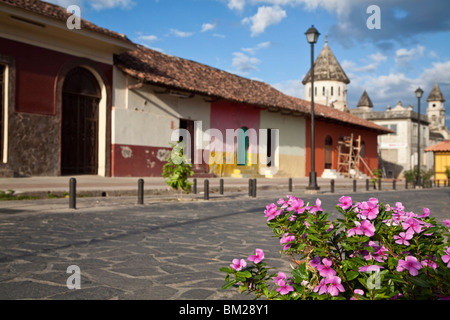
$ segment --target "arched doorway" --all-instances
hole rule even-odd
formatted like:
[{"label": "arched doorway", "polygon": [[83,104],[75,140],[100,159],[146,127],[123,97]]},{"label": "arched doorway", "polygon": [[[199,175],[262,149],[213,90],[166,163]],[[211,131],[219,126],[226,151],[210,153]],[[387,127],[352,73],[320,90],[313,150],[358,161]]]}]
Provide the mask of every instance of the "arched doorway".
[{"label": "arched doorway", "polygon": [[97,174],[98,170],[99,104],[101,97],[101,91],[97,80],[91,72],[82,67],[77,67],[68,72],[64,81],[62,93],[62,116],[61,149],[61,175],[86,174]]},{"label": "arched doorway", "polygon": [[332,169],[332,140],[331,136],[327,136],[325,140],[325,144],[324,151],[325,169]]}]

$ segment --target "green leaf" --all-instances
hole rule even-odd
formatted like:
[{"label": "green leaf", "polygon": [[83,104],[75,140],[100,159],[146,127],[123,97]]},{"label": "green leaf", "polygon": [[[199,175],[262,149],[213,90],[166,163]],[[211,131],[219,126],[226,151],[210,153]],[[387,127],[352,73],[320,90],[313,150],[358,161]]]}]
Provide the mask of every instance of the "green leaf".
[{"label": "green leaf", "polygon": [[354,271],[349,271],[345,273],[345,275],[348,281],[350,281],[358,277],[359,273],[360,272]]},{"label": "green leaf", "polygon": [[408,277],[411,283],[412,283],[420,287],[431,287],[431,284],[424,280],[418,277]]},{"label": "green leaf", "polygon": [[223,285],[221,289],[224,290],[226,290],[233,286],[233,285],[237,283],[237,281],[235,280],[233,280],[229,282],[224,285]]},{"label": "green leaf", "polygon": [[245,271],[240,271],[236,273],[236,276],[242,278],[251,278],[252,276],[252,274],[247,270]]}]

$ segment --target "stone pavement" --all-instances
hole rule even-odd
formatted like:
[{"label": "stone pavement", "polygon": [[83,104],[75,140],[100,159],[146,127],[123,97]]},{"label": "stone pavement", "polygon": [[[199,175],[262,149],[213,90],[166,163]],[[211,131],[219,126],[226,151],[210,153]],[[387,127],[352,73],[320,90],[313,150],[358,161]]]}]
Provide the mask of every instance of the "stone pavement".
[{"label": "stone pavement", "polygon": [[[247,300],[253,297],[239,294],[235,290],[220,291],[225,276],[218,269],[229,265],[234,258],[247,258],[257,247],[264,250],[267,263],[280,271],[289,272],[289,261],[280,259],[278,239],[272,238],[271,230],[266,226],[263,212],[266,205],[286,195],[287,190],[275,189],[261,190],[256,198],[250,198],[246,192],[228,191],[224,195],[212,194],[210,202],[203,200],[201,194],[186,196],[183,201],[177,201],[173,195],[146,195],[144,205],[136,205],[136,196],[77,198],[77,210],[69,209],[67,199],[53,199],[0,202],[0,299],[101,300]],[[425,205],[438,220],[449,219],[450,188],[378,192],[353,192],[348,186],[332,194],[327,191],[319,196],[326,211],[335,212],[334,206],[342,194],[351,195],[354,200],[366,200],[373,195],[386,203],[403,202],[408,210],[420,212]],[[66,269],[72,265],[79,266],[81,274],[81,290],[69,290],[66,282],[70,275]],[[292,192],[306,201],[314,202],[317,196],[296,191]],[[152,185],[146,179],[146,186]]]}]

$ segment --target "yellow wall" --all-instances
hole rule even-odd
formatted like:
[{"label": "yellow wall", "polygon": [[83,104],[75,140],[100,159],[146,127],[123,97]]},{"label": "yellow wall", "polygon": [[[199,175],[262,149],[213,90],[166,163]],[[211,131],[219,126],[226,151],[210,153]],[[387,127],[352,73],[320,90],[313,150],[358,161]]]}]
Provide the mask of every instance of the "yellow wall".
[{"label": "yellow wall", "polygon": [[447,167],[450,167],[450,152],[436,152],[435,155],[435,179],[438,180],[446,180],[447,176],[445,172]]}]

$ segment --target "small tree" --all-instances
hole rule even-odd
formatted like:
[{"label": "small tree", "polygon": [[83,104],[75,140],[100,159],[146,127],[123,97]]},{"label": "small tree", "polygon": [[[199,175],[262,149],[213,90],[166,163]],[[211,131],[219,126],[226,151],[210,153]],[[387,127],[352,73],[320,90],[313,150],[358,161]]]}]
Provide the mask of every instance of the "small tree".
[{"label": "small tree", "polygon": [[192,170],[192,164],[188,163],[187,159],[183,153],[183,147],[181,143],[176,144],[171,144],[172,150],[169,154],[167,158],[167,162],[164,166],[162,175],[165,179],[166,183],[171,187],[176,190],[180,190],[180,199],[182,199],[182,191],[189,193],[192,185],[192,183],[188,181],[188,177],[192,176],[194,173]]}]

